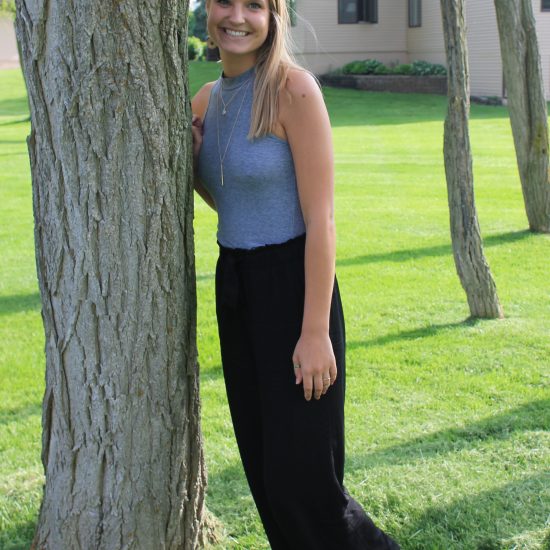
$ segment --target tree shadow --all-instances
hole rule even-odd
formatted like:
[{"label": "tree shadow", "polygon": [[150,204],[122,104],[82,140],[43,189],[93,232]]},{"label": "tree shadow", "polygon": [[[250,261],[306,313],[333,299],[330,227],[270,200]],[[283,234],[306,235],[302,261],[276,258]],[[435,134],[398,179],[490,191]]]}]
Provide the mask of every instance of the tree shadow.
[{"label": "tree shadow", "polygon": [[39,291],[28,294],[22,294],[0,297],[0,316],[1,316],[24,311],[39,310],[41,309],[41,299]]},{"label": "tree shadow", "polygon": [[[400,543],[404,550],[449,549],[471,550],[500,550],[504,548],[503,541],[517,536],[529,530],[540,528],[547,519],[549,506],[538,506],[533,502],[541,500],[544,489],[550,481],[550,472],[525,477],[493,489],[484,491],[440,505],[428,506],[416,514],[407,515],[400,527],[391,532]],[[506,439],[518,431],[546,429],[550,426],[550,399],[528,403],[506,412],[471,424],[464,428],[454,428],[412,440],[360,458],[352,457],[356,467],[370,468],[413,462],[418,459],[424,460],[428,456],[457,451],[476,442],[491,439]],[[256,518],[257,510],[250,496],[250,492],[240,461],[236,461],[215,475],[209,475],[208,507],[226,526],[235,522],[235,515]],[[388,492],[386,501],[370,502],[368,512],[377,515],[394,515],[397,519],[403,511],[399,496]],[[491,525],[490,531],[479,530],[481,525]],[[522,510],[529,500],[529,516]]]},{"label": "tree shadow", "polygon": [[21,521],[10,527],[2,529],[0,533],[0,548],[4,550],[28,550],[33,539],[38,519],[36,516],[36,519],[32,521],[31,520]]},{"label": "tree shadow", "polygon": [[42,411],[42,404],[34,402],[32,403],[28,403],[24,405],[7,409],[0,409],[0,425],[5,425],[11,423],[17,423],[22,422],[30,416],[39,416],[41,419]]},{"label": "tree shadow", "polygon": [[[550,481],[550,472],[534,475],[462,498],[447,504],[428,507],[412,522],[407,524],[396,536],[397,540],[402,540],[402,549],[407,550],[439,549],[444,550],[458,549],[463,550],[500,550],[513,547],[506,545],[506,541],[534,529],[539,529],[546,523],[550,509],[550,505],[540,505],[541,498]],[[524,509],[526,500],[529,501],[529,516]],[[481,525],[488,526],[485,530],[480,529]],[[512,548],[520,548],[516,545]]]},{"label": "tree shadow", "polygon": [[420,338],[424,338],[436,336],[445,330],[468,327],[474,327],[485,322],[491,322],[491,320],[472,318],[468,318],[462,321],[452,323],[434,324],[421,328],[408,330],[382,336],[368,340],[360,341],[350,341],[346,343],[346,347],[349,351],[365,347],[380,346],[404,340],[415,340]]},{"label": "tree shadow", "polygon": [[[342,267],[366,264],[370,264],[378,262],[401,262],[428,257],[447,256],[452,254],[452,245],[452,243],[413,249],[398,250],[390,252],[369,254],[337,260],[336,265]],[[529,230],[521,230],[488,236],[483,239],[483,247],[488,247],[497,246],[503,244],[517,242],[533,235]]]},{"label": "tree shadow", "polygon": [[210,280],[214,279],[215,275],[213,272],[209,272],[207,273],[196,273],[196,278],[197,282],[206,280]]},{"label": "tree shadow", "polygon": [[[251,494],[241,461],[238,459],[220,471],[215,474],[208,473],[208,482],[205,503],[208,508],[224,526],[226,538],[230,540],[238,534],[231,532],[231,525],[245,521],[248,517],[251,522],[259,522],[259,517],[257,509]],[[232,545],[226,540],[221,548],[243,548],[242,546]],[[265,544],[264,548],[269,548],[266,535],[262,532],[263,540]]]},{"label": "tree shadow", "polygon": [[[17,116],[26,115],[30,117],[27,98],[26,94],[17,98],[9,98],[0,100],[0,116]],[[1,125],[13,124],[13,120],[8,122]]]},{"label": "tree shadow", "polygon": [[458,452],[479,442],[490,440],[506,440],[521,431],[550,430],[550,399],[541,399],[529,402],[499,414],[471,423],[464,427],[451,428],[428,434],[376,451],[369,453],[365,456],[357,454],[351,455],[346,459],[352,471],[358,469],[369,469],[378,466],[410,464],[416,460],[424,461],[427,457],[438,457],[444,454]]},{"label": "tree shadow", "polygon": [[[217,364],[217,365],[209,367],[206,369],[201,368],[200,373],[200,377],[201,381],[215,381],[223,379],[223,370],[221,364]],[[199,357],[199,364],[200,362],[200,355]]]}]

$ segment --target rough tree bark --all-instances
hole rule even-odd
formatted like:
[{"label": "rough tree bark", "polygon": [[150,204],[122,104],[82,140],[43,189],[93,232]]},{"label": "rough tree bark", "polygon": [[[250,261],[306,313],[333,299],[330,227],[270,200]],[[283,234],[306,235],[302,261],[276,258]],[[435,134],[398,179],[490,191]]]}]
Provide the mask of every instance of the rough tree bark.
[{"label": "rough tree bark", "polygon": [[191,143],[186,44],[188,1],[88,0],[17,0],[16,32],[31,108],[31,132],[27,139],[32,177],[36,259],[45,333],[46,387],[43,403],[42,460],[45,472],[44,494],[32,548],[43,549],[194,549],[204,534],[204,499],[206,480],[200,424],[199,383],[196,344],[196,303],[192,222]]},{"label": "rough tree bark", "polygon": [[528,222],[532,232],[550,233],[550,194],[549,143],[547,117],[547,111],[532,0],[494,0],[499,30],[501,53],[508,99],[508,104],[519,172]]},{"label": "rough tree bark", "polygon": [[463,0],[441,0],[441,5],[448,71],[448,110],[445,122],[444,153],[453,251],[456,268],[462,285],[466,293],[471,315],[476,318],[501,318],[503,314],[498,298],[494,281],[484,255],[474,198],[472,159],[468,122],[470,106],[469,93],[469,72],[465,31]]}]

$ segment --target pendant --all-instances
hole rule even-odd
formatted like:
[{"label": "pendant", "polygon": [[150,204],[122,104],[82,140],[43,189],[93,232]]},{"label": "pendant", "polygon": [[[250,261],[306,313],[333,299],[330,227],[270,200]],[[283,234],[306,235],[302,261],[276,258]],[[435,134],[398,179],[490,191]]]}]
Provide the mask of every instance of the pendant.
[{"label": "pendant", "polygon": [[225,106],[222,111],[222,115],[225,116],[227,112]]},{"label": "pendant", "polygon": [[224,184],[224,183],[223,166],[220,166],[221,180],[221,186],[225,185]]}]

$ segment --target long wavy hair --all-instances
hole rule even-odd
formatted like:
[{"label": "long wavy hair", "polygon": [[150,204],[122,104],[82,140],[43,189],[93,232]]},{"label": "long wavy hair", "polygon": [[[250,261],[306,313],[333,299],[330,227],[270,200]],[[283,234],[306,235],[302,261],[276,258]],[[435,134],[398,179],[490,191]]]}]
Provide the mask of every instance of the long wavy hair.
[{"label": "long wavy hair", "polygon": [[[290,31],[291,25],[290,16],[287,6],[287,0],[268,0],[270,15],[269,28],[267,38],[259,50],[256,65],[256,75],[251,116],[251,124],[248,139],[259,138],[274,132],[279,114],[279,95],[284,91],[291,100],[291,96],[285,88],[289,70],[294,69],[305,71],[312,75],[321,88],[318,78],[310,71],[300,65],[295,58],[292,52],[293,43]],[[211,2],[216,0],[206,0],[207,13]]]}]

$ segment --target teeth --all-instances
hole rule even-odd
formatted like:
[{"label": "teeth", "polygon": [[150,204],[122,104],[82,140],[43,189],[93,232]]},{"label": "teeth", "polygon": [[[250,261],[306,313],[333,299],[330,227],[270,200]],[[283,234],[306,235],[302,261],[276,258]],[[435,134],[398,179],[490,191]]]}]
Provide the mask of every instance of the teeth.
[{"label": "teeth", "polygon": [[243,31],[234,31],[229,29],[225,29],[226,33],[230,35],[231,36],[240,37],[245,36],[249,33],[247,33]]}]

